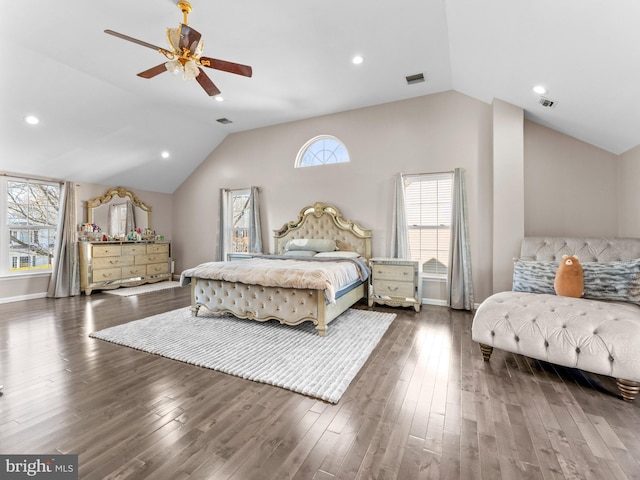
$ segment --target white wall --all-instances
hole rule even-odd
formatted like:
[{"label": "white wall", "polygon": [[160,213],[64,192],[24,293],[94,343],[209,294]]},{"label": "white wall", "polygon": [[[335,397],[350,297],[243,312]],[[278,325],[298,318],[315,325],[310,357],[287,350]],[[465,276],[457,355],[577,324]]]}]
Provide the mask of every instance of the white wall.
[{"label": "white wall", "polygon": [[618,198],[619,204],[618,229],[620,237],[640,237],[640,145],[621,155],[619,163],[619,193]]},{"label": "white wall", "polygon": [[[449,171],[456,167],[466,168],[467,176],[474,281],[476,297],[483,298],[489,294],[490,285],[480,280],[491,276],[490,226],[491,222],[490,196],[485,193],[491,182],[484,169],[491,164],[491,110],[488,105],[456,92],[451,91],[443,93],[229,135],[174,194],[174,230],[176,267],[178,271],[215,258],[218,197],[220,187],[236,188],[254,185],[261,187],[263,234],[265,244],[272,249],[272,231],[298,216],[300,209],[317,201],[332,203],[341,210],[345,218],[355,220],[373,231],[373,255],[389,255],[393,176],[396,172],[411,173]],[[331,134],[342,140],[348,149],[351,159],[351,164],[294,169],[294,162],[299,149],[311,138],[320,134]]]},{"label": "white wall", "polygon": [[524,114],[522,109],[497,99],[493,103],[493,266],[492,291],[510,290],[512,285],[513,259],[518,256],[521,241],[524,234],[524,155],[523,142],[524,130],[523,126]]},{"label": "white wall", "polygon": [[[139,198],[152,206],[152,226],[172,242],[172,253],[176,263],[176,272],[215,257],[219,189],[256,185],[262,188],[264,229],[263,234],[268,249],[272,248],[272,231],[295,217],[303,206],[319,201],[333,203],[343,211],[345,218],[357,220],[366,228],[373,229],[373,255],[388,255],[393,178],[395,172],[414,173],[441,171],[462,167],[467,170],[474,287],[477,301],[510,284],[511,271],[498,272],[494,285],[493,253],[495,216],[494,209],[494,176],[508,187],[495,189],[498,196],[508,198],[516,194],[508,184],[509,174],[502,165],[494,164],[493,142],[509,144],[522,128],[521,115],[498,115],[503,133],[495,136],[496,105],[508,112],[516,108],[499,101],[492,106],[453,91],[229,135],[173,195],[133,190]],[[640,236],[640,147],[617,156],[529,121],[524,121],[523,154],[524,208],[522,214],[512,216],[517,225],[524,224],[524,234],[531,235]],[[334,134],[348,146],[352,164],[298,169],[292,168],[298,150],[308,139],[319,134]],[[0,278],[0,301],[44,296],[49,282],[47,276]],[[85,219],[84,201],[105,194],[112,185],[81,184],[77,186],[79,224]],[[508,248],[513,249],[520,241],[510,238]],[[515,146],[513,153],[518,159],[522,155]]]},{"label": "white wall", "polygon": [[[632,192],[640,176],[640,170],[632,171],[633,161],[626,161],[626,185],[619,184],[618,171],[621,162],[618,156],[530,121],[525,121],[525,235],[536,235],[618,236],[618,192],[623,191]],[[635,166],[640,159],[636,157]]]}]

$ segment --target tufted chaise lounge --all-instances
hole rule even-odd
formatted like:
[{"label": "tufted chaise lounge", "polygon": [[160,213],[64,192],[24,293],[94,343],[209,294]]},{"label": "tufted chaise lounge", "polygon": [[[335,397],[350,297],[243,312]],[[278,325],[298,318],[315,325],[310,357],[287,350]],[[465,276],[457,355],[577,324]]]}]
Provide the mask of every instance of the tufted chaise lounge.
[{"label": "tufted chaise lounge", "polygon": [[[526,291],[510,291],[495,294],[486,299],[477,309],[472,326],[472,339],[480,344],[485,361],[489,361],[493,348],[499,349],[560,365],[615,378],[623,399],[632,402],[640,389],[640,307],[634,302],[611,301],[564,297],[548,293],[534,293]],[[564,254],[577,255],[584,267],[590,262],[625,262],[640,259],[640,239],[623,238],[524,237],[521,248],[521,260],[539,262],[558,262]],[[614,281],[614,289],[621,290],[621,286]],[[588,280],[585,275],[585,291]]]}]

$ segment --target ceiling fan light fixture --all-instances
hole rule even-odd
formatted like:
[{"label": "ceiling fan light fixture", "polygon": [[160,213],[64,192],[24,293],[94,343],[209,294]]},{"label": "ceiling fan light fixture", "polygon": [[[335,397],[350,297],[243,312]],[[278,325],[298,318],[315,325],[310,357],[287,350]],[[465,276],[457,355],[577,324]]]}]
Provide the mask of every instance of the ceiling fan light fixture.
[{"label": "ceiling fan light fixture", "polygon": [[197,65],[195,61],[191,60],[187,62],[186,62],[184,66],[184,72],[183,79],[186,81],[190,80],[194,80],[199,74],[200,72]]},{"label": "ceiling fan light fixture", "polygon": [[165,66],[168,72],[169,71],[172,75],[177,75],[181,72],[182,68],[181,63],[177,60],[172,60],[165,63]]}]

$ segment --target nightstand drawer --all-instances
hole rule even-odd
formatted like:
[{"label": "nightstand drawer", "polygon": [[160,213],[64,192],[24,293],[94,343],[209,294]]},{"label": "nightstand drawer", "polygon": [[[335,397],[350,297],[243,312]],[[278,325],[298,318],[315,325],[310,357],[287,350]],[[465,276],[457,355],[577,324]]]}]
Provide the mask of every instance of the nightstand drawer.
[{"label": "nightstand drawer", "polygon": [[414,285],[413,281],[406,282],[378,280],[377,277],[373,282],[373,293],[376,295],[384,295],[407,298],[412,298],[415,296]]},{"label": "nightstand drawer", "polygon": [[415,271],[413,266],[409,265],[393,265],[375,264],[372,269],[373,271],[373,276],[375,279],[390,280],[395,280],[413,282]]}]

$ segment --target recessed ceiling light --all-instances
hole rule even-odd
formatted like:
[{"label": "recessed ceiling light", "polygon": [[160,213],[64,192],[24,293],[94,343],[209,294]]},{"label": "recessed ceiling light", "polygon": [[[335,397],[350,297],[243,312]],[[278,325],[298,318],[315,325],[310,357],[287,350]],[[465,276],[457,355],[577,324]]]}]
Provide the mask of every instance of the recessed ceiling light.
[{"label": "recessed ceiling light", "polygon": [[25,122],[31,125],[37,125],[39,122],[39,118],[33,115],[29,115],[24,118]]},{"label": "recessed ceiling light", "polygon": [[224,98],[222,96],[218,95],[214,97],[215,100],[219,102],[223,102],[224,100]]},{"label": "recessed ceiling light", "polygon": [[357,55],[352,58],[352,62],[357,65],[363,63],[363,57],[359,55]]},{"label": "recessed ceiling light", "polygon": [[168,151],[165,151],[161,152],[161,157],[164,159],[166,159],[170,157],[170,153]]},{"label": "recessed ceiling light", "polygon": [[542,95],[547,93],[547,89],[543,86],[542,85],[538,85],[533,88],[533,91],[538,94]]}]

